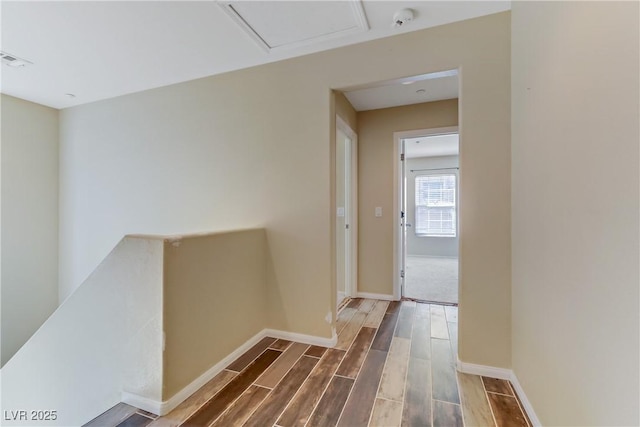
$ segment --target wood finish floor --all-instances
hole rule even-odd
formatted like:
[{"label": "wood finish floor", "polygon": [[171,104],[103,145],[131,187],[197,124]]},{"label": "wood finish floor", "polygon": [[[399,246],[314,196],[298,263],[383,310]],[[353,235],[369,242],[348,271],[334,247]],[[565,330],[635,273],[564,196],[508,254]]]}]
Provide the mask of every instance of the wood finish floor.
[{"label": "wood finish floor", "polygon": [[[241,356],[168,415],[151,420],[146,413],[132,412],[117,422],[96,424],[100,417],[92,422],[91,426],[251,426],[346,426],[531,426],[509,381],[458,373],[455,368],[457,349],[457,307],[418,303],[412,301],[392,302],[354,298],[340,312],[337,320],[338,344],[330,349],[272,338],[265,338]],[[101,421],[106,422],[106,412]]]}]

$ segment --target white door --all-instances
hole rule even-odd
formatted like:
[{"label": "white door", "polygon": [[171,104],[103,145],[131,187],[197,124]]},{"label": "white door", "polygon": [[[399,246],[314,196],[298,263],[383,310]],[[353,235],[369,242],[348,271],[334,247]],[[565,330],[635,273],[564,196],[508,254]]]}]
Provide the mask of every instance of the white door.
[{"label": "white door", "polygon": [[[415,157],[415,147],[411,148],[409,144],[413,144],[418,137],[426,138],[453,134],[458,135],[458,127],[440,128],[393,132],[394,150],[394,196],[393,265],[394,269],[393,296],[397,299],[407,296],[407,289],[411,290],[412,282],[410,278],[412,274],[407,274],[407,268],[412,268],[409,250],[412,246],[410,233],[415,234],[416,224],[413,224],[414,212],[407,212],[407,208],[415,212],[415,208],[410,206],[407,192],[409,188],[407,179],[415,179],[411,173],[418,170],[408,170],[406,158]],[[458,244],[456,239],[454,243],[456,254]],[[442,167],[437,170],[443,171]]]},{"label": "white door", "polygon": [[336,251],[336,270],[337,298],[338,306],[344,298],[355,296],[355,283],[357,283],[357,250],[356,246],[357,238],[356,208],[357,192],[357,135],[337,116],[336,137]]},{"label": "white door", "polygon": [[400,234],[401,238],[400,249],[400,291],[401,297],[404,297],[405,291],[406,264],[407,246],[407,196],[406,192],[407,186],[405,168],[405,142],[403,138],[400,142],[400,167],[401,179],[400,204],[401,213],[400,214]]},{"label": "white door", "polygon": [[336,249],[337,297],[338,305],[348,295],[347,282],[349,266],[348,260],[349,232],[349,215],[347,165],[348,161],[347,154],[347,147],[349,147],[349,138],[341,129],[337,129],[336,136]]}]

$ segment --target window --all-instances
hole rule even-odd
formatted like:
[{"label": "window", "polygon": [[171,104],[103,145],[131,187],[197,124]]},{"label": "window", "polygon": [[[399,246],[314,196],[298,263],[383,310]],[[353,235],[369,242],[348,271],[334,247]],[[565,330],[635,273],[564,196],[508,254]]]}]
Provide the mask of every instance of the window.
[{"label": "window", "polygon": [[456,175],[429,175],[427,176],[417,176],[415,184],[415,203],[416,207],[415,218],[415,233],[420,236],[441,236],[456,237]]}]

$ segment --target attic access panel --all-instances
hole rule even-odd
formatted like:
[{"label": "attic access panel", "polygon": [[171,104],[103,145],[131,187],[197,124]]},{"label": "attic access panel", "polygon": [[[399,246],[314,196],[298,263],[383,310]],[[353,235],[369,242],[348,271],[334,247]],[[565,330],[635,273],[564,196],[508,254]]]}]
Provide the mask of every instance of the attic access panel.
[{"label": "attic access panel", "polygon": [[269,51],[278,49],[298,47],[356,33],[364,32],[369,29],[362,5],[360,0],[338,1],[241,1],[222,1],[218,3],[231,18],[262,47]]}]

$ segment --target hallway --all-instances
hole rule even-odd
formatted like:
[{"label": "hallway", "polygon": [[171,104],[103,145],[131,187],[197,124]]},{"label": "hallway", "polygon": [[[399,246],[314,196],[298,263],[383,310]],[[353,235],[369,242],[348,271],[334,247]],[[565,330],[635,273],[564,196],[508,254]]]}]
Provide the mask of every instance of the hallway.
[{"label": "hallway", "polygon": [[530,426],[508,381],[457,373],[455,367],[457,348],[457,308],[411,302],[392,302],[367,299],[353,299],[340,312],[337,323],[338,344],[330,349],[266,337],[245,353],[169,414],[154,420],[148,413],[134,413],[136,409],[122,404],[112,410],[120,417],[109,420],[109,411],[87,426],[274,426],[419,426]]}]

